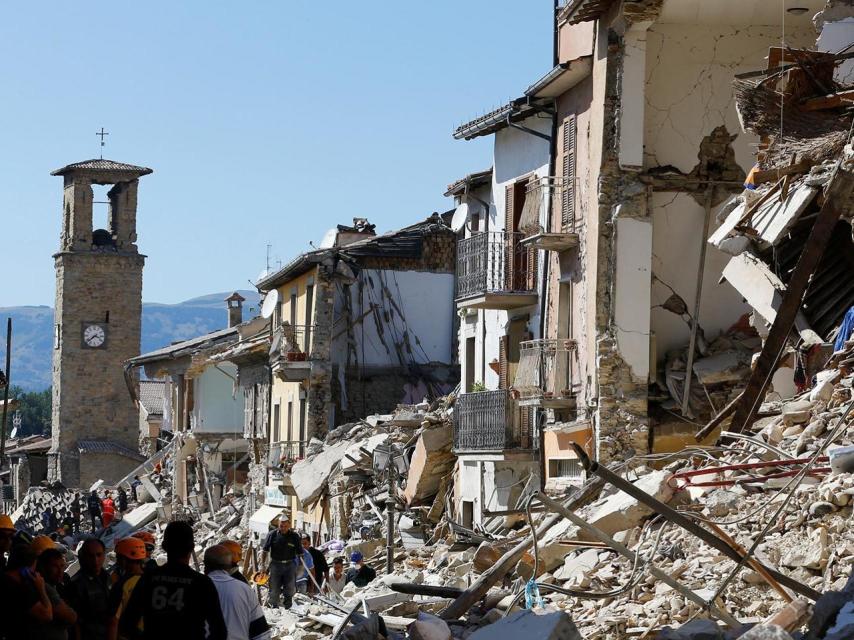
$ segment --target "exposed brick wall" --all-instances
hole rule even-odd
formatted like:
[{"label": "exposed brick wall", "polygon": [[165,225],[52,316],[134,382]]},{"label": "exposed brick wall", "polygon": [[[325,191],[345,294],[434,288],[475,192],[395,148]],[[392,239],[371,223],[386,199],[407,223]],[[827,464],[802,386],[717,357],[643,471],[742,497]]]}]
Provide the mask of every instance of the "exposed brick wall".
[{"label": "exposed brick wall", "polygon": [[446,227],[427,234],[423,237],[422,255],[418,258],[380,257],[367,257],[359,259],[360,267],[368,269],[378,269],[420,271],[447,273],[453,273],[455,269],[456,249],[456,236]]}]

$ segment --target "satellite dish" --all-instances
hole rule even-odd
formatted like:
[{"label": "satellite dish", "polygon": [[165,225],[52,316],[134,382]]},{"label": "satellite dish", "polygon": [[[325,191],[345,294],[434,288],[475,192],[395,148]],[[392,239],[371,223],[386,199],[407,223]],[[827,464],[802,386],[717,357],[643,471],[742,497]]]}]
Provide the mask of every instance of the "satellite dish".
[{"label": "satellite dish", "polygon": [[456,234],[464,228],[469,216],[469,208],[467,203],[464,202],[459,204],[454,213],[451,223],[451,228]]},{"label": "satellite dish", "polygon": [[324,236],[320,243],[319,248],[322,249],[327,249],[335,247],[335,242],[337,238],[337,228],[332,228],[327,231]]},{"label": "satellite dish", "polygon": [[262,305],[261,316],[265,319],[271,318],[279,302],[279,295],[278,290],[272,289],[267,294]]}]

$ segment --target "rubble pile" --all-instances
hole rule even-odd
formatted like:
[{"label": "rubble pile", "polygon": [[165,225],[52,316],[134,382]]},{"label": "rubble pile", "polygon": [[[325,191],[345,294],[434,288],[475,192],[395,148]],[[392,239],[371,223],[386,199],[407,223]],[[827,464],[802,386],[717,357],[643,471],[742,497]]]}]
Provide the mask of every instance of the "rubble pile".
[{"label": "rubble pile", "polygon": [[56,522],[60,523],[73,517],[71,506],[75,498],[75,492],[64,487],[57,483],[52,486],[46,487],[39,486],[30,489],[15,512],[11,516],[17,528],[29,531],[40,531],[43,526],[43,514],[47,512],[52,513]]},{"label": "rubble pile", "polygon": [[[387,524],[386,510],[391,503],[396,510],[406,510],[405,515],[399,518],[396,529],[408,544],[423,544],[427,530],[438,521],[440,507],[434,508],[434,498],[444,509],[445,495],[456,458],[451,451],[453,428],[450,418],[453,395],[430,404],[400,405],[392,414],[368,416],[364,421],[342,425],[329,433],[323,441],[314,438],[308,445],[305,459],[297,462],[290,469],[290,481],[302,505],[309,506],[328,495],[332,538],[352,541],[351,545],[385,540]],[[366,548],[373,553],[379,545],[367,544]]]}]

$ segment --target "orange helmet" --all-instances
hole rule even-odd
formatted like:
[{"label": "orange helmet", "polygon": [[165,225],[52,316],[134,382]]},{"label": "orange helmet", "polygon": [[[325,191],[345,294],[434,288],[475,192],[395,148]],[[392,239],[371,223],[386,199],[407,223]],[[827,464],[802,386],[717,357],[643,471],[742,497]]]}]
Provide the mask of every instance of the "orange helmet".
[{"label": "orange helmet", "polygon": [[37,556],[47,549],[56,548],[56,544],[49,536],[43,535],[39,535],[35,537],[30,545],[30,548]]},{"label": "orange helmet", "polygon": [[232,555],[232,562],[236,564],[242,560],[242,548],[238,542],[231,540],[227,540],[220,542],[221,546],[226,547]]},{"label": "orange helmet", "polygon": [[116,554],[131,560],[145,560],[147,556],[144,542],[138,538],[132,537],[128,537],[118,541],[115,548]]},{"label": "orange helmet", "polygon": [[0,530],[10,531],[14,532],[15,528],[10,516],[4,513],[5,514],[0,514]]},{"label": "orange helmet", "polygon": [[143,530],[134,533],[131,537],[141,540],[147,545],[154,547],[156,544],[155,536],[151,533],[147,531]]}]

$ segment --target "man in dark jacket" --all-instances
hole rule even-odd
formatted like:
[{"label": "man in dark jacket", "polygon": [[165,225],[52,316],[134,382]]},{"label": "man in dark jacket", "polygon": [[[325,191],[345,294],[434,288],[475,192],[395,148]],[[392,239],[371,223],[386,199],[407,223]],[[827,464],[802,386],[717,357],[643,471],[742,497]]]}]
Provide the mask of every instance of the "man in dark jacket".
[{"label": "man in dark jacket", "polygon": [[117,506],[119,513],[123,515],[128,509],[128,495],[123,487],[119,487],[118,491],[117,500]]},{"label": "man in dark jacket", "polygon": [[[318,586],[323,588],[324,582],[328,581],[329,575],[329,566],[327,561],[323,552],[311,545],[311,539],[309,535],[304,534],[301,539],[303,549],[309,552],[313,560],[314,576]],[[314,593],[317,591],[317,587],[309,581],[308,588],[308,593]]]},{"label": "man in dark jacket", "polygon": [[292,605],[292,599],[296,589],[296,567],[302,552],[300,536],[291,529],[291,522],[287,516],[281,515],[279,523],[279,527],[269,533],[262,547],[261,566],[264,566],[268,553],[271,559],[268,566],[269,578],[269,606],[276,609],[279,605],[280,596],[284,591],[284,607],[289,610]]},{"label": "man in dark jacket", "polygon": [[189,568],[190,560],[195,545],[192,527],[187,522],[173,521],[166,526],[162,546],[168,555],[166,564],[145,572],[135,587],[119,623],[120,633],[133,638],[140,618],[143,623],[143,639],[162,640],[169,638],[178,638],[182,640],[226,640],[228,634],[219,601],[218,592],[211,579]]},{"label": "man in dark jacket", "polygon": [[376,573],[374,569],[364,563],[363,553],[356,551],[351,554],[351,566],[346,573],[346,582],[351,582],[357,587],[364,587],[376,578]]},{"label": "man in dark jacket", "polygon": [[71,580],[66,594],[70,605],[77,612],[77,626],[79,637],[88,640],[107,640],[110,620],[109,602],[110,580],[108,573],[103,569],[105,558],[105,544],[98,538],[89,538],[82,543],[78,556],[80,569]]}]

